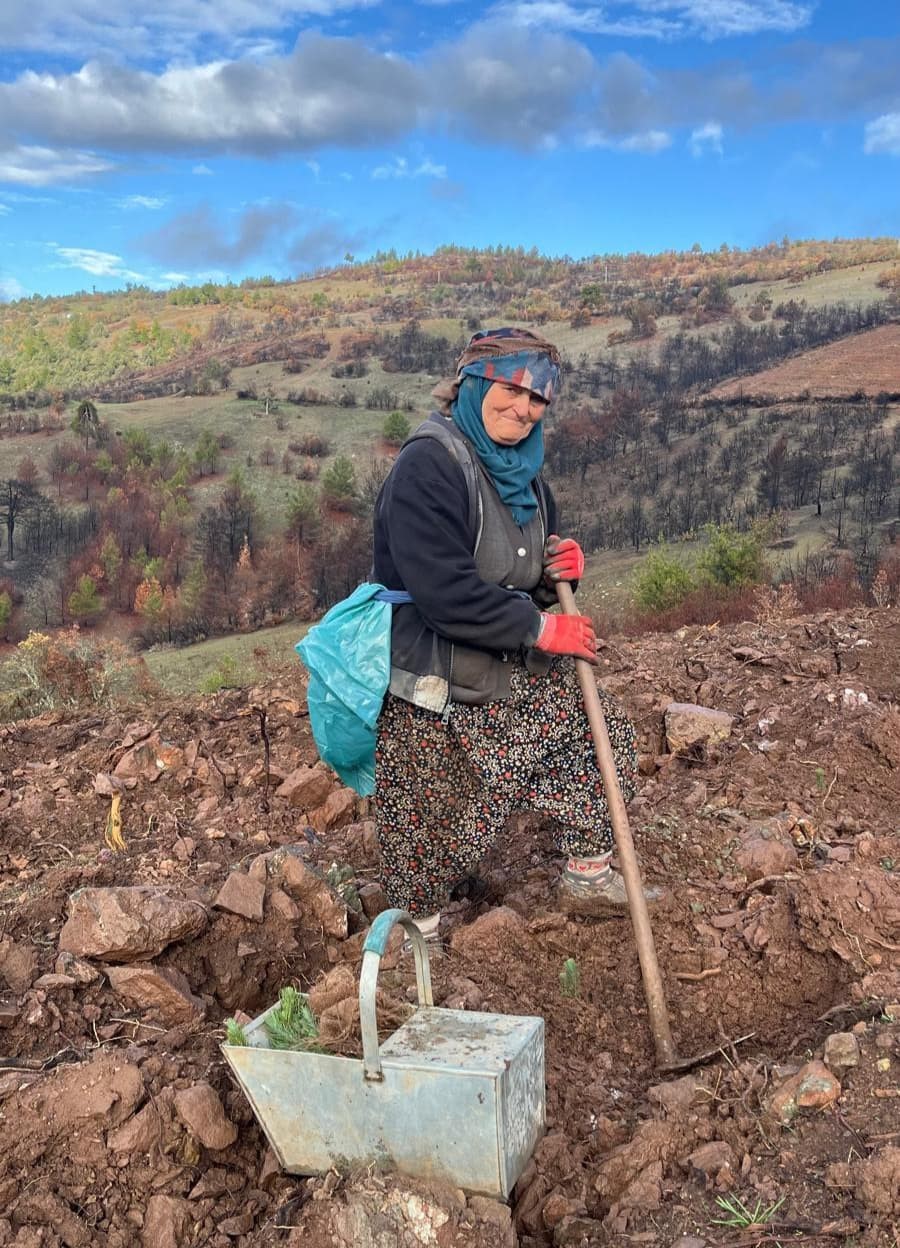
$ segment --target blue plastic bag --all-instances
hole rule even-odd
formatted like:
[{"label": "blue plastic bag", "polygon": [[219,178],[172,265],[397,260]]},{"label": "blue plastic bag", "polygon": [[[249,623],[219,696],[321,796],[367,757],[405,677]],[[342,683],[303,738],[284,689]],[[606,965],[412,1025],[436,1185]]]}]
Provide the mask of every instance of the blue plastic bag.
[{"label": "blue plastic bag", "polygon": [[320,757],[337,772],[342,781],[362,796],[370,796],[375,790],[375,760],[376,726],[390,679],[391,654],[390,649],[392,609],[390,599],[378,600],[377,595],[386,593],[378,583],[363,583],[347,598],[334,605],[295,647],[310,675],[307,697],[312,731]]}]

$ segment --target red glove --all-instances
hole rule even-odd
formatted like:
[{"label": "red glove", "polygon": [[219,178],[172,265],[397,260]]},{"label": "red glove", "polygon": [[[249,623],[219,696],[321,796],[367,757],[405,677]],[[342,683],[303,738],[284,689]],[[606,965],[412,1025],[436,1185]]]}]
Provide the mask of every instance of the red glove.
[{"label": "red glove", "polygon": [[545,581],[551,584],[561,581],[577,581],[582,577],[585,565],[584,555],[578,543],[573,538],[563,539],[552,533],[546,540],[543,555],[543,569]]},{"label": "red glove", "polygon": [[555,615],[543,612],[541,616],[541,626],[534,648],[548,653],[574,656],[595,664],[597,663],[597,642],[593,625],[589,617],[578,615]]}]

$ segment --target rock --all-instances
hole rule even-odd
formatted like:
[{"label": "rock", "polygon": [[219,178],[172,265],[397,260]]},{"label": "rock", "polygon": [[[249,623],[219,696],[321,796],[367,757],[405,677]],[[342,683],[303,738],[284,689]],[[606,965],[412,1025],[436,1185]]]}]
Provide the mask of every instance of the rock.
[{"label": "rock", "polygon": [[824,1051],[824,1062],[830,1068],[854,1067],[859,1064],[860,1052],[858,1040],[853,1034],[846,1032],[838,1032],[828,1036],[825,1042]]},{"label": "rock", "polygon": [[633,1182],[654,1163],[659,1162],[666,1166],[675,1158],[681,1134],[672,1123],[649,1120],[640,1124],[631,1140],[613,1149],[602,1161],[594,1183],[595,1190],[609,1204],[619,1201]]},{"label": "rock", "polygon": [[275,791],[275,796],[286,799],[291,806],[308,810],[320,806],[327,798],[331,790],[332,782],[328,773],[322,768],[303,766],[291,772]]},{"label": "rock", "polygon": [[586,1210],[582,1202],[566,1196],[564,1192],[557,1188],[544,1201],[541,1210],[541,1218],[547,1230],[553,1231],[564,1219],[584,1215]]},{"label": "rock", "polygon": [[887,1146],[877,1150],[867,1159],[853,1163],[854,1188],[856,1197],[868,1208],[882,1214],[891,1215],[900,1214],[900,1148]]},{"label": "rock", "polygon": [[219,1232],[231,1238],[236,1238],[246,1234],[252,1229],[255,1218],[254,1212],[246,1212],[246,1213],[225,1219],[218,1223]]},{"label": "rock", "polygon": [[327,935],[344,940],[348,933],[348,920],[347,907],[339,895],[322,875],[292,852],[286,852],[277,867],[284,889],[295,897],[301,907],[301,922],[307,926],[316,925],[321,927]]},{"label": "rock", "polygon": [[331,792],[324,804],[308,812],[308,819],[311,826],[320,834],[326,831],[352,823],[357,809],[357,795],[349,788],[340,788]]},{"label": "rock", "polygon": [[207,923],[205,911],[199,904],[175,899],[152,887],[113,887],[109,888],[84,888],[73,894],[69,902],[69,916],[60,933],[59,950],[81,956],[100,958],[115,962],[128,962],[157,955],[170,943],[198,933]]},{"label": "rock", "polygon": [[280,888],[275,888],[270,898],[271,909],[281,918],[289,922],[293,922],[299,919],[301,914],[300,908],[292,898]]},{"label": "rock", "polygon": [[272,1148],[268,1146],[261,1166],[257,1181],[257,1186],[264,1191],[269,1189],[274,1181],[282,1172],[280,1162]]},{"label": "rock", "polygon": [[10,936],[4,936],[0,941],[0,974],[13,992],[22,993],[29,989],[34,980],[37,964],[37,952],[33,946],[15,941]]},{"label": "rock", "polygon": [[150,1101],[136,1114],[107,1136],[107,1148],[115,1153],[128,1154],[138,1153],[146,1154],[162,1139],[162,1121],[155,1105]]},{"label": "rock", "polygon": [[678,1079],[668,1081],[648,1088],[648,1097],[650,1101],[663,1107],[668,1114],[687,1111],[695,1104],[703,1100],[704,1085],[701,1079],[693,1075],[686,1075]]},{"label": "rock", "polygon": [[147,963],[135,966],[110,966],[105,969],[112,989],[127,1003],[141,1010],[149,1010],[169,1027],[192,1023],[204,1018],[206,1011],[205,1004],[193,994],[185,975],[173,968],[160,968]]},{"label": "rock", "polygon": [[64,974],[52,973],[46,973],[38,978],[34,983],[34,988],[47,992],[52,992],[76,987],[76,980],[72,977]]},{"label": "rock", "polygon": [[709,1241],[695,1236],[687,1235],[682,1236],[671,1245],[671,1248],[707,1248]]},{"label": "rock", "polygon": [[675,753],[701,742],[710,744],[729,739],[734,721],[733,716],[725,712],[698,705],[672,702],[668,705],[664,714],[664,721],[667,743],[670,752]]},{"label": "rock", "polygon": [[190,1204],[185,1200],[165,1195],[157,1194],[149,1199],[144,1216],[141,1240],[144,1248],[182,1248],[185,1242],[185,1236],[191,1222]]},{"label": "rock", "polygon": [[88,962],[75,956],[68,952],[63,952],[57,957],[54,967],[56,973],[68,976],[78,983],[85,984],[96,981],[100,976],[100,972]]},{"label": "rock", "polygon": [[265,895],[265,881],[257,879],[242,871],[232,870],[226,878],[213,903],[214,906],[257,922],[262,921]]},{"label": "rock", "polygon": [[[480,1221],[488,1223],[496,1227],[498,1232],[498,1244],[503,1242],[500,1236],[508,1240],[512,1233],[512,1212],[509,1206],[497,1200],[482,1196],[471,1196],[468,1201],[468,1208]],[[513,1236],[512,1243],[516,1242]]]},{"label": "rock", "polygon": [[364,914],[369,920],[373,920],[384,910],[388,908],[388,902],[382,886],[379,882],[370,882],[361,886],[357,891]]},{"label": "rock", "polygon": [[68,1138],[75,1132],[80,1134],[83,1141],[89,1134],[79,1130],[79,1124],[90,1119],[101,1120],[103,1129],[115,1128],[131,1116],[144,1094],[142,1073],[135,1065],[107,1054],[103,1054],[90,1061],[61,1067],[22,1094],[19,1100],[17,1130],[34,1132],[38,1139],[48,1139],[58,1133]]},{"label": "rock", "polygon": [[[30,1193],[17,1203],[13,1216],[15,1222],[30,1227],[37,1225],[51,1227],[66,1248],[89,1248],[93,1241],[93,1236],[85,1223],[53,1192],[45,1190]],[[16,1243],[22,1242],[17,1238]]]},{"label": "rock", "polygon": [[751,881],[793,870],[798,866],[798,855],[792,843],[785,838],[776,820],[770,823],[764,821],[752,824],[740,834],[733,857],[735,862]]},{"label": "rock", "polygon": [[451,933],[450,942],[452,950],[466,959],[477,961],[495,956],[498,951],[521,944],[526,931],[524,919],[509,907],[502,906],[490,910],[470,924],[458,927]]},{"label": "rock", "polygon": [[821,1061],[812,1061],[803,1066],[797,1073],[778,1087],[769,1099],[766,1106],[768,1114],[784,1125],[789,1125],[802,1108],[823,1108],[837,1101],[841,1094],[841,1085]]},{"label": "rock", "polygon": [[602,1222],[588,1217],[573,1216],[564,1218],[555,1228],[553,1240],[554,1248],[581,1248],[586,1244],[601,1244],[609,1242],[609,1237]]},{"label": "rock", "polygon": [[722,1189],[730,1188],[734,1181],[734,1173],[737,1163],[735,1155],[730,1145],[726,1141],[714,1140],[703,1144],[688,1156],[688,1163],[702,1175],[708,1184],[715,1182],[716,1186]]},{"label": "rock", "polygon": [[204,1147],[216,1151],[229,1147],[237,1138],[237,1129],[226,1116],[219,1096],[208,1082],[202,1081],[175,1093],[174,1105],[178,1117]]}]

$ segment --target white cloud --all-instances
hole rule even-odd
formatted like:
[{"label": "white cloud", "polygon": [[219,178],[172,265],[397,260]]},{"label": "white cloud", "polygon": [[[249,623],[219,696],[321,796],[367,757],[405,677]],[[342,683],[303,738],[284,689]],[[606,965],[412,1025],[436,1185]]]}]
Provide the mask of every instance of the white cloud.
[{"label": "white cloud", "polygon": [[111,162],[90,152],[67,150],[58,150],[43,146],[17,145],[6,149],[0,148],[0,181],[20,185],[40,187],[75,180],[105,172],[113,168]]},{"label": "white cloud", "polygon": [[166,272],[162,274],[162,279],[173,284],[180,284],[189,280],[189,275],[184,273],[174,272]]},{"label": "white cloud", "polygon": [[585,132],[581,139],[582,146],[590,148],[601,147],[623,152],[632,152],[647,155],[654,155],[667,149],[672,145],[671,134],[662,130],[652,129],[621,137],[613,137],[601,131],[591,130]]},{"label": "white cloud", "polygon": [[18,280],[12,277],[0,277],[0,302],[7,302],[23,298],[28,294],[27,290]]},{"label": "white cloud", "polygon": [[691,153],[697,159],[710,151],[720,156],[723,154],[723,126],[717,122],[709,122],[692,130],[689,142]]},{"label": "white cloud", "polygon": [[403,179],[426,177],[435,178],[441,180],[447,178],[447,171],[446,166],[437,164],[428,157],[424,157],[418,164],[410,164],[407,158],[400,156],[394,156],[391,162],[378,166],[372,171],[371,176],[374,180]]},{"label": "white cloud", "polygon": [[123,56],[133,59],[190,59],[212,47],[225,54],[264,55],[279,45],[303,19],[320,22],[368,6],[376,0],[267,0],[266,5],[247,0],[193,0],[189,6],[182,0],[154,0],[154,4],[138,8],[129,0],[4,0],[0,10],[0,45],[7,49],[31,49],[45,54]]},{"label": "white cloud", "polygon": [[866,154],[875,154],[900,155],[900,112],[885,114],[866,124],[865,131],[864,150]]},{"label": "white cloud", "polygon": [[135,194],[116,201],[119,207],[125,209],[140,209],[157,210],[163,208],[168,202],[166,198],[142,195]]},{"label": "white cloud", "polygon": [[11,211],[10,207],[6,204],[0,201],[0,215],[5,215],[10,213]]},{"label": "white cloud", "polygon": [[319,162],[315,160],[309,160],[305,162],[312,173],[316,181],[319,181],[321,170],[321,166]]},{"label": "white cloud", "polygon": [[203,163],[193,166],[192,173],[197,176],[213,176],[213,170]]},{"label": "white cloud", "polygon": [[141,274],[128,269],[119,255],[89,248],[67,247],[51,244],[52,249],[62,262],[62,267],[68,267],[82,270],[94,276],[120,278],[135,281],[144,281],[145,277]]},{"label": "white cloud", "polygon": [[697,36],[710,39],[772,31],[791,32],[808,25],[815,5],[811,3],[797,3],[792,0],[613,0],[609,4],[581,3],[576,0],[504,0],[490,13],[512,24],[573,33],[656,39]]}]

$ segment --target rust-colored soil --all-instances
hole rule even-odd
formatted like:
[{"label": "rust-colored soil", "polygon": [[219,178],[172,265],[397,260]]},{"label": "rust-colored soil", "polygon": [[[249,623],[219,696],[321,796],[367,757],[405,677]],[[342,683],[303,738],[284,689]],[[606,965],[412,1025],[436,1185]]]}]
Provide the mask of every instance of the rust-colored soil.
[{"label": "rust-colored soil", "polygon": [[[35,1248],[200,1248],[410,1246],[675,1245],[683,1234],[705,1243],[889,1246],[900,1232],[899,1007],[900,618],[895,610],[862,610],[611,642],[600,679],[625,701],[639,728],[643,782],[630,814],[643,870],[671,894],[653,921],[677,1046],[684,1056],[722,1045],[720,1056],[682,1081],[656,1071],[634,942],[627,920],[570,920],[553,906],[558,871],[547,827],[520,816],[484,865],[481,900],[456,900],[445,924],[449,954],[433,967],[438,1004],[544,1016],[547,1032],[548,1132],[513,1195],[511,1220],[501,1207],[373,1174],[305,1178],[271,1173],[264,1137],[218,1052],[223,1019],[238,1008],[256,1014],[289,981],[307,988],[331,973],[322,1000],[335,1035],[356,1043],[352,999],[366,920],[352,915],[348,938],[326,935],[308,911],[297,916],[269,884],[261,922],[211,906],[228,872],[288,844],[313,864],[349,863],[371,911],[378,856],[370,822],[350,808],[326,831],[321,811],[306,818],[265,784],[263,725],[275,768],[284,773],[315,758],[301,697],[271,688],[76,719],[55,715],[0,727],[0,1032],[3,1151],[0,1157],[0,1243]],[[203,907],[209,922],[200,934],[171,944],[154,962],[184,976],[207,1017],[175,1026],[113,992],[100,959],[92,983],[59,958],[59,934],[77,888],[146,884]],[[767,1108],[774,1090],[822,1051],[831,1032],[855,1032],[859,1064],[835,1069],[840,1097],[801,1108],[786,1127]],[[665,751],[663,711],[671,701],[700,703],[736,717],[730,740],[677,757]],[[211,1083],[239,1136],[221,1150],[204,1146],[174,1106],[179,1091]],[[738,865],[741,849],[760,827],[796,854],[789,868],[754,880]],[[122,793],[124,853],[104,844],[110,798],[97,794],[94,777],[119,767],[136,782]],[[767,1231],[745,1232],[716,1224],[718,1195],[765,1208],[783,1198]],[[385,1022],[404,1016],[411,968],[393,956],[381,974]],[[568,957],[578,962],[581,995],[562,996],[559,973]],[[403,1239],[391,1211],[404,1209]]]},{"label": "rust-colored soil", "polygon": [[807,352],[795,358],[747,377],[720,385],[710,392],[709,398],[734,399],[742,394],[746,398],[794,399],[806,395],[813,398],[845,397],[862,392],[871,398],[881,393],[896,395],[900,390],[900,324],[889,324]]}]

